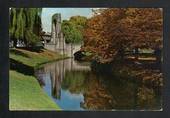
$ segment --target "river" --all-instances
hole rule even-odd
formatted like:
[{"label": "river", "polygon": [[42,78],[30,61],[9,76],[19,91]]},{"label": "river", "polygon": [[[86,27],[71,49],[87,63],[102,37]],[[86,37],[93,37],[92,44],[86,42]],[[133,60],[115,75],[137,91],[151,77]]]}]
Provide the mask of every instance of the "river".
[{"label": "river", "polygon": [[145,86],[129,80],[125,78],[117,78],[113,76],[105,75],[98,75],[92,72],[90,68],[90,64],[86,62],[80,63],[71,58],[62,60],[51,63],[46,64],[41,68],[36,71],[36,75],[40,84],[42,88],[54,101],[61,109],[69,111],[72,110],[160,110],[162,107],[162,102],[160,91],[161,90],[150,87]]}]

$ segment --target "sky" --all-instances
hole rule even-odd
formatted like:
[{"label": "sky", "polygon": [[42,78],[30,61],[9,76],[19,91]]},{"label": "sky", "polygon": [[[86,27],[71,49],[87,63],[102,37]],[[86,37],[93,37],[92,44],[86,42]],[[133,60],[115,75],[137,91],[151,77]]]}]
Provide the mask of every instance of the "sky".
[{"label": "sky", "polygon": [[68,19],[72,16],[80,15],[81,16],[91,17],[92,16],[92,12],[91,8],[43,8],[42,13],[42,17],[41,15],[42,19],[42,23],[43,31],[47,32],[51,32],[51,21],[52,15],[54,15],[56,13],[61,13],[61,19],[64,20],[70,20]]}]

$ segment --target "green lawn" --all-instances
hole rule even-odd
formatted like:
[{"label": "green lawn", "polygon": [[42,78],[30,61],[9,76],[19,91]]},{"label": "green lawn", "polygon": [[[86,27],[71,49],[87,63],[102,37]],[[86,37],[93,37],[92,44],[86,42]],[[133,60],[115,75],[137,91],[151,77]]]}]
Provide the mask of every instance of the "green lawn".
[{"label": "green lawn", "polygon": [[27,50],[21,49],[11,49],[10,51],[10,55],[9,55],[11,59],[13,59],[26,65],[33,67],[35,67],[43,63],[44,63],[54,60],[52,61],[66,57],[64,56],[63,56],[54,52],[43,49],[41,52],[32,52]]},{"label": "green lawn", "polygon": [[[20,73],[15,70],[10,70],[9,94],[10,99],[9,100],[9,104],[10,110],[61,110],[57,104],[46,94],[40,86],[36,78],[33,76],[24,75],[23,73]],[[22,63],[22,64],[30,66],[34,68],[41,65],[43,63],[60,59],[64,58],[65,56],[60,55],[51,51],[48,51],[44,49],[40,52],[34,52],[22,49],[13,49],[11,50],[10,51],[10,58]]]},{"label": "green lawn", "polygon": [[59,106],[58,106],[52,101],[48,95],[46,95],[38,83],[35,77],[31,76],[27,76],[22,74],[15,71],[10,71],[10,83],[9,85],[10,89],[9,96],[10,99],[9,104],[10,110],[60,110]]}]

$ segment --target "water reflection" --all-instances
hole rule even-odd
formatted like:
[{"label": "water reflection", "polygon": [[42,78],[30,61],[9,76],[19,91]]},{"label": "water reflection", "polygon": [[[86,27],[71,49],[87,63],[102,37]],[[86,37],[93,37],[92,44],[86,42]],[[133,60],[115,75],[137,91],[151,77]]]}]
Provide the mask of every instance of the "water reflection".
[{"label": "water reflection", "polygon": [[161,109],[161,101],[159,91],[158,89],[150,88],[147,87],[128,80],[129,79],[123,78],[116,78],[113,76],[101,76],[95,74],[90,71],[89,63],[79,63],[71,59],[64,60],[49,64],[47,64],[41,69],[37,70],[36,74],[39,80],[41,81],[40,84],[43,83],[42,86],[47,94],[52,97],[55,102],[64,110],[114,110],[112,109],[121,110],[130,110],[135,109],[133,110],[144,109]]}]

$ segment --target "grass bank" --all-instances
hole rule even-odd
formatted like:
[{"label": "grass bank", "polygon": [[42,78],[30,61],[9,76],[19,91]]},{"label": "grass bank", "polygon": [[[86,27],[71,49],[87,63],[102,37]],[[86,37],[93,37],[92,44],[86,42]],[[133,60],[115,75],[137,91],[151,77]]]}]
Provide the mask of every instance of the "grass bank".
[{"label": "grass bank", "polygon": [[15,71],[10,71],[10,82],[9,86],[10,92],[10,99],[9,104],[10,110],[59,110],[60,108],[52,101],[48,95],[46,95],[40,86],[35,77],[31,76],[27,76],[21,73],[19,73]]},{"label": "grass bank", "polygon": [[43,64],[53,61],[58,60],[64,58],[65,58],[67,57],[56,53],[55,52],[43,49],[39,51],[33,51],[22,49],[11,49],[10,52],[10,58],[15,60],[19,62],[24,64],[25,65],[36,68],[40,65]]},{"label": "grass bank", "polygon": [[[57,106],[55,102],[53,102],[51,98],[43,91],[35,77],[32,75],[26,75],[16,70],[10,70],[10,82],[9,86],[10,92],[10,100],[9,102],[10,110],[60,110],[59,106]],[[52,61],[62,59],[67,57],[53,52],[43,49],[37,52],[32,51],[23,49],[11,49],[10,52],[10,59],[14,60],[22,65],[23,65],[26,67],[30,67],[33,69],[37,68],[38,67],[42,64]]]}]

